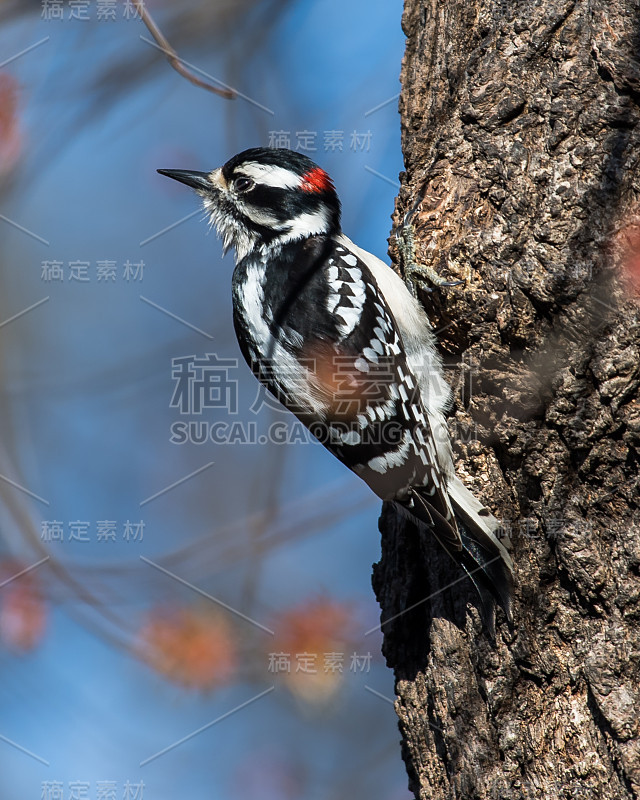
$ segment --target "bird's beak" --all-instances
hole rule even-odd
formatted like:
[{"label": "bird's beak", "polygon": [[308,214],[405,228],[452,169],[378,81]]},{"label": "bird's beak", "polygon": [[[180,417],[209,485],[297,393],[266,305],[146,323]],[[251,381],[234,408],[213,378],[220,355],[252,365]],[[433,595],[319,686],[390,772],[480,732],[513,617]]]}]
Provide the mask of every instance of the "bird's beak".
[{"label": "bird's beak", "polygon": [[220,168],[209,173],[185,170],[176,170],[158,169],[157,172],[161,174],[183,183],[197,191],[211,191],[215,189],[225,188]]}]

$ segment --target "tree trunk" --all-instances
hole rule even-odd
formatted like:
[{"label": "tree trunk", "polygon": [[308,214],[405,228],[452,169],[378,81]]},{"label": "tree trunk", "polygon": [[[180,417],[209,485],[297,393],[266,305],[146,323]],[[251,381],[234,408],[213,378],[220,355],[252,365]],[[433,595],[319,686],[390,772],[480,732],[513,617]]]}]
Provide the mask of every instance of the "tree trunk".
[{"label": "tree trunk", "polygon": [[420,199],[415,221],[418,258],[448,279],[464,279],[464,285],[420,295],[437,333],[457,396],[450,423],[455,444],[458,474],[498,517],[510,523],[517,580],[514,630],[510,631],[500,610],[495,644],[483,633],[471,586],[438,548],[386,507],[381,518],[382,560],[374,569],[374,586],[380,603],[385,655],[396,676],[397,709],[410,788],[417,798],[594,798],[608,800],[640,797],[640,522],[638,476],[640,432],[640,315],[637,298],[640,257],[640,127],[640,4],[633,0],[407,0],[403,22],[407,40],[400,105],[406,168],[394,223]]}]

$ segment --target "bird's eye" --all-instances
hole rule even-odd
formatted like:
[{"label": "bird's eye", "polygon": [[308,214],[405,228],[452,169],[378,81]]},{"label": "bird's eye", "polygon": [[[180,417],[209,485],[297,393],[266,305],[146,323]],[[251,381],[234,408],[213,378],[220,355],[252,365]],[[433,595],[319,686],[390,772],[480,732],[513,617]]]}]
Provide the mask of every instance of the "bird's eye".
[{"label": "bird's eye", "polygon": [[251,179],[246,177],[239,177],[234,180],[233,185],[234,190],[239,193],[245,193],[251,190],[255,186],[255,182]]}]

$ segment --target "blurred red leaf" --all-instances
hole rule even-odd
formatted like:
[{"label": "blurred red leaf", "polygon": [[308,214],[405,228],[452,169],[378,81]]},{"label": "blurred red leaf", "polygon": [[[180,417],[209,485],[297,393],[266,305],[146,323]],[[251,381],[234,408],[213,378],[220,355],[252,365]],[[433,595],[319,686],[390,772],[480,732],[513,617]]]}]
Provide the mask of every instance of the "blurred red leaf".
[{"label": "blurred red leaf", "polygon": [[640,229],[636,226],[626,229],[624,236],[624,242],[622,262],[622,267],[625,279],[630,283],[634,291],[640,291]]},{"label": "blurred red leaf", "polygon": [[354,353],[319,339],[312,339],[305,344],[300,355],[300,360],[311,372],[318,390],[330,409],[330,417],[348,422],[354,420],[359,413],[364,413],[370,406],[386,401],[388,384],[393,380],[394,373],[389,358],[380,356],[378,363],[369,362],[359,354]]},{"label": "blurred red leaf", "polygon": [[0,175],[7,172],[16,164],[22,149],[22,137],[19,124],[18,109],[18,81],[9,74],[0,73]]},{"label": "blurred red leaf", "polygon": [[345,671],[349,669],[350,653],[345,652],[355,636],[351,610],[347,604],[324,598],[315,598],[291,610],[281,614],[276,623],[276,635],[273,643],[274,651],[287,654],[291,660],[290,670],[281,674],[289,689],[298,697],[310,703],[321,704],[330,700],[342,684]]},{"label": "blurred red leaf", "polygon": [[[0,588],[0,641],[15,651],[26,652],[34,648],[41,640],[46,627],[47,617],[47,608],[33,574],[29,573],[15,578]],[[0,583],[12,578],[26,568],[13,560],[0,563]]]},{"label": "blurred red leaf", "polygon": [[231,627],[225,618],[216,612],[197,608],[170,609],[154,609],[139,632],[138,652],[141,658],[155,670],[175,682],[190,688],[211,689],[231,682],[236,672],[237,658],[235,641]]}]

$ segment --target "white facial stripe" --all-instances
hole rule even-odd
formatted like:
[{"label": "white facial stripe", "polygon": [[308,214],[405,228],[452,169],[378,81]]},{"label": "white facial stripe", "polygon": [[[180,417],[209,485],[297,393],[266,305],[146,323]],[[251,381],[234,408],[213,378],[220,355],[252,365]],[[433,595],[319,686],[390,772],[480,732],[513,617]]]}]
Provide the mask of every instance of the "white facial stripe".
[{"label": "white facial stripe", "polygon": [[261,164],[254,162],[248,162],[239,167],[234,172],[235,176],[241,175],[252,179],[259,183],[270,187],[288,189],[297,188],[301,182],[300,176],[286,168],[273,165]]},{"label": "white facial stripe", "polygon": [[253,222],[258,225],[271,228],[278,228],[280,224],[276,217],[264,209],[259,209],[247,203],[238,203],[239,210]]},{"label": "white facial stripe", "polygon": [[281,229],[286,232],[279,240],[283,242],[326,232],[329,228],[328,211],[323,205],[315,211],[301,214],[282,224]]}]

